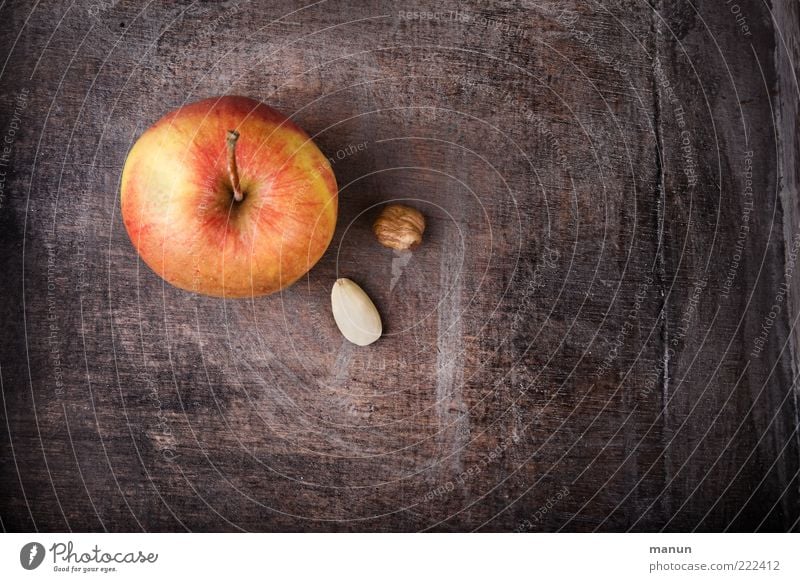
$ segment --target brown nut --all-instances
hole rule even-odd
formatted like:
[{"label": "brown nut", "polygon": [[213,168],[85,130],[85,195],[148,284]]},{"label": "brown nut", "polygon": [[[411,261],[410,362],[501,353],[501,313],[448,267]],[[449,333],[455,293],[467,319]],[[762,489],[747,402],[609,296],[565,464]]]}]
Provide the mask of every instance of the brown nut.
[{"label": "brown nut", "polygon": [[408,250],[416,247],[422,242],[422,235],[425,229],[425,219],[421,212],[411,207],[399,204],[392,204],[385,207],[373,225],[373,232],[380,243],[387,247],[398,250]]}]

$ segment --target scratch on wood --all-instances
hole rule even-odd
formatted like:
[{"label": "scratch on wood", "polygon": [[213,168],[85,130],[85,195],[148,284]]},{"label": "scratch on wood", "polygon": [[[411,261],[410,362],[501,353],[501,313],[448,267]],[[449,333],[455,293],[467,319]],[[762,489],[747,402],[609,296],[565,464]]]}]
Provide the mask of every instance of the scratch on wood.
[{"label": "scratch on wood", "polygon": [[[778,34],[775,46],[775,60],[778,76],[778,101],[776,109],[778,139],[782,142],[781,153],[776,160],[780,185],[780,199],[784,220],[783,226],[785,253],[800,224],[800,211],[796,202],[800,191],[800,138],[796,129],[800,120],[800,106],[797,99],[800,56],[800,8],[796,3],[780,0],[774,3],[774,17]],[[789,360],[792,378],[797,378],[799,368],[798,351],[800,344],[800,326],[795,325],[789,332],[792,356]],[[789,321],[794,322],[800,312],[799,286],[795,278],[788,307]],[[795,426],[800,425],[800,403],[798,385],[793,382],[792,391],[793,418]],[[781,505],[785,515],[792,515],[788,497],[781,496]],[[778,471],[782,484],[787,483],[788,477],[784,464],[779,464]],[[800,431],[795,431],[795,450],[800,451]]]},{"label": "scratch on wood", "polygon": [[442,254],[440,265],[440,294],[442,298],[438,307],[437,365],[436,370],[436,407],[439,426],[439,449],[443,459],[447,457],[448,461],[444,466],[457,473],[462,471],[462,453],[469,440],[469,420],[463,398],[463,341],[461,331],[461,288],[463,281],[460,270],[463,260],[463,243],[456,229],[448,229],[442,247],[458,250]]},{"label": "scratch on wood", "polygon": [[[668,404],[670,397],[669,391],[670,369],[668,291],[667,286],[665,225],[667,204],[663,154],[664,150],[664,143],[662,123],[662,108],[661,104],[662,94],[655,70],[652,74],[653,92],[653,124],[656,143],[655,162],[655,172],[657,204],[657,230],[656,273],[662,299],[660,319],[662,323],[661,333],[662,361],[663,366],[661,387],[662,393],[663,442],[665,446],[672,440]],[[659,66],[663,31],[661,24],[662,3],[659,3],[653,13],[653,60],[654,68]],[[671,460],[669,455],[664,455],[665,482],[670,482],[671,468]],[[668,489],[663,496],[667,507],[671,507],[671,494]]]},{"label": "scratch on wood", "polygon": [[333,381],[329,387],[336,388],[341,387],[349,377],[349,368],[353,355],[353,344],[346,340],[342,340],[331,375]]}]

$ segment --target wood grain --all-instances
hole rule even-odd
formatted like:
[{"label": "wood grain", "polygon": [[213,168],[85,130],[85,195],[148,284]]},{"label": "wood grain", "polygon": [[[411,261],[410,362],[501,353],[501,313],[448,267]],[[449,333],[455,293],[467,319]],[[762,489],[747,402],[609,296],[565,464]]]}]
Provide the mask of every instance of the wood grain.
[{"label": "wood grain", "polygon": [[[792,276],[797,228],[797,8],[790,2],[738,1],[738,14],[720,2],[489,2],[400,5],[388,1],[335,3],[82,1],[7,2],[0,6],[0,140],[9,137],[1,202],[4,335],[0,339],[2,414],[0,524],[5,531],[787,531],[800,529],[800,451],[797,376],[798,277]],[[118,182],[128,149],[146,127],[180,104],[225,92],[264,100],[299,122],[331,159],[340,187],[340,218],[331,248],[306,278],[278,295],[232,302],[192,295],[166,285],[139,260],[120,222]],[[384,320],[386,336],[365,349],[340,337],[329,309],[330,286],[340,275],[354,279],[374,298]],[[427,216],[425,242],[410,256],[377,245],[369,227],[383,205],[392,200],[414,205]]]}]

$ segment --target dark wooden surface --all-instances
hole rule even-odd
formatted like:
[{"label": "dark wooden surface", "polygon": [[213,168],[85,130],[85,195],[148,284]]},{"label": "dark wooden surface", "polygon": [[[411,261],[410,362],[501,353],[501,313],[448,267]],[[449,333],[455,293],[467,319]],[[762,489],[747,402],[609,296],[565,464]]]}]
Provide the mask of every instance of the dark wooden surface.
[{"label": "dark wooden surface", "polygon": [[[786,531],[800,528],[796,317],[799,279],[791,261],[797,229],[797,5],[790,1],[738,1],[739,18],[725,2],[570,1],[401,4],[393,2],[174,2],[0,2],[0,139],[9,138],[0,221],[2,274],[0,518],[3,530],[514,531]],[[119,216],[118,183],[127,150],[145,127],[184,102],[224,93],[256,97],[293,116],[332,159],[341,190],[339,226],[329,251],[307,278],[278,296],[228,302],[191,295],[165,285],[137,259]],[[329,308],[329,289],[338,275],[355,279],[374,297],[385,322],[386,336],[368,349],[351,346],[337,333]],[[380,205],[393,199],[415,204],[429,217],[425,243],[409,257],[377,246],[369,229]],[[771,13],[781,16],[778,36]]]}]

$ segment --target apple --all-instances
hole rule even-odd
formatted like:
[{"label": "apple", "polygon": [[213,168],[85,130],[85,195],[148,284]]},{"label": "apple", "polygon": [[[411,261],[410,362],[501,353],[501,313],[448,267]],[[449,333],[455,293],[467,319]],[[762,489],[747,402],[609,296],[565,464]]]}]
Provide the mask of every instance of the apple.
[{"label": "apple", "polygon": [[218,297],[236,298],[266,295],[284,288],[305,275],[323,255],[333,237],[337,216],[337,184],[328,160],[304,131],[282,114],[260,102],[242,96],[223,96],[188,104],[169,113],[144,132],[128,153],[121,180],[121,214],[129,237],[144,262],[163,279],[182,289]]}]

